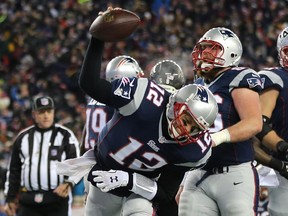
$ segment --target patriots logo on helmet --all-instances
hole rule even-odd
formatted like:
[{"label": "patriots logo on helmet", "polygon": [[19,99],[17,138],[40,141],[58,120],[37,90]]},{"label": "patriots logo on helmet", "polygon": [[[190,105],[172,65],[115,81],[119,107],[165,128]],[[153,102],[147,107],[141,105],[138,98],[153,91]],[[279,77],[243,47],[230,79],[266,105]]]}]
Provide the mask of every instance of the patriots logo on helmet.
[{"label": "patriots logo on helmet", "polygon": [[283,33],[283,37],[284,39],[287,35],[288,37],[288,32],[284,30]]},{"label": "patriots logo on helmet", "polygon": [[123,77],[121,80],[120,84],[116,90],[114,92],[115,95],[128,99],[132,98],[131,97],[131,90],[133,86],[134,88],[134,84],[135,78],[131,80],[127,77]]},{"label": "patriots logo on helmet", "polygon": [[221,29],[221,30],[218,31],[222,34],[222,35],[224,39],[226,39],[230,37],[234,37],[234,36],[233,32],[226,30]]},{"label": "patriots logo on helmet", "polygon": [[131,58],[130,58],[126,57],[128,58],[124,58],[120,61],[119,62],[116,67],[116,68],[121,66],[122,65],[126,64],[127,63],[135,63],[135,61]]},{"label": "patriots logo on helmet", "polygon": [[196,100],[201,101],[207,103],[208,103],[208,94],[204,87],[200,86],[198,86],[197,89],[197,91],[194,97],[193,96],[193,100]]},{"label": "patriots logo on helmet", "polygon": [[262,87],[263,86],[261,80],[258,78],[249,78],[248,80],[247,78],[248,85],[249,83],[249,88],[253,88],[257,86],[258,85]]}]

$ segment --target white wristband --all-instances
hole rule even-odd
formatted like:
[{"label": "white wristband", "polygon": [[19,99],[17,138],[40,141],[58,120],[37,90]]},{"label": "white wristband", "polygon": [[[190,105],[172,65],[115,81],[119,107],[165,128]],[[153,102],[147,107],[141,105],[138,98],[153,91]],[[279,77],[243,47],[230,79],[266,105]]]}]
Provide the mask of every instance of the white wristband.
[{"label": "white wristband", "polygon": [[224,129],[224,130],[211,134],[212,139],[216,146],[217,146],[225,142],[230,142],[231,139],[230,134],[228,130],[229,129]]},{"label": "white wristband", "polygon": [[156,181],[154,181],[151,179],[142,175],[137,173],[133,173],[133,186],[131,190],[133,192],[149,200],[152,200],[156,194],[158,189]]}]

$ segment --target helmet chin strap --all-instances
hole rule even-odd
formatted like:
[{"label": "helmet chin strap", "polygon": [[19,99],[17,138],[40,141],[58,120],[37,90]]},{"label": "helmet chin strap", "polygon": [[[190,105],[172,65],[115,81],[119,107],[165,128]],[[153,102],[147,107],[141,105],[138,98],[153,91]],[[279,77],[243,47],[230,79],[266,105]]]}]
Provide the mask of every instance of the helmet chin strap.
[{"label": "helmet chin strap", "polygon": [[180,135],[177,131],[173,125],[171,119],[170,121],[168,117],[167,116],[168,124],[168,132],[170,136],[174,139],[176,138],[174,137],[179,137]]},{"label": "helmet chin strap", "polygon": [[202,62],[200,66],[200,68],[201,68],[203,73],[206,73],[210,71],[213,66],[212,64],[204,62]]}]

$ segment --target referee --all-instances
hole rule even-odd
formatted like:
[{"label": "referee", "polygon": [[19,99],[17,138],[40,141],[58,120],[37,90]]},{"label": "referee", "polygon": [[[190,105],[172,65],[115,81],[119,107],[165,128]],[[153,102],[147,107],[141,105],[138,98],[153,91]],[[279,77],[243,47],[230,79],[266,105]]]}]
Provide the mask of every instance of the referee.
[{"label": "referee", "polygon": [[7,173],[7,179],[5,185],[5,190],[6,200],[5,211],[8,216],[14,216],[17,212],[17,216],[67,216],[71,215],[71,210],[72,196],[71,189],[72,185],[67,177],[56,174],[56,162],[71,158],[79,157],[79,144],[76,137],[72,131],[65,127],[54,123],[54,114],[55,110],[52,98],[45,96],[35,97],[32,103],[32,114],[35,124],[21,131],[17,136],[14,142],[10,162]]}]

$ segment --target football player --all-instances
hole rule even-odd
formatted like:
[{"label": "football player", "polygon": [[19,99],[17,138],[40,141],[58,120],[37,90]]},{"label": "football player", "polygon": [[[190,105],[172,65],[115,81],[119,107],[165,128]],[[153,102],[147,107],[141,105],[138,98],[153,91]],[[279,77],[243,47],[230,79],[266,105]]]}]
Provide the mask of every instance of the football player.
[{"label": "football player", "polygon": [[255,168],[251,163],[254,159],[254,155],[252,143],[250,139],[259,132],[261,131],[262,124],[259,94],[261,90],[261,81],[259,75],[252,68],[238,67],[242,54],[242,45],[238,37],[230,29],[219,27],[211,29],[205,33],[195,46],[192,52],[192,60],[199,77],[195,82],[207,86],[216,97],[219,108],[219,113],[214,124],[210,129],[214,145],[212,149],[212,154],[205,166],[200,169],[188,172],[177,196],[181,193],[179,205],[179,215],[191,215],[192,211],[194,216],[207,215],[212,216],[227,215],[248,216],[256,215],[259,191],[259,185],[257,172]]},{"label": "football player", "polygon": [[[125,202],[119,201],[119,194],[123,195],[123,190],[118,184],[118,179],[109,179],[115,183],[115,188],[112,193],[109,202],[101,203],[103,192],[96,187],[93,188],[93,193],[89,192],[87,201],[88,205],[90,193],[94,195],[94,200],[100,201],[90,212],[86,211],[86,215],[119,215],[121,211],[123,215],[130,215],[136,212],[141,212],[148,215],[152,215],[154,211],[151,200],[157,191],[157,184],[152,180],[148,185],[143,183],[143,179],[138,174],[154,179],[158,177],[162,168],[170,164],[193,168],[203,165],[210,156],[212,143],[210,134],[207,130],[213,123],[218,112],[218,108],[216,100],[212,93],[205,87],[193,84],[185,86],[172,95],[154,82],[146,78],[133,78],[125,77],[115,80],[111,83],[100,77],[101,62],[104,42],[92,37],[88,46],[80,75],[79,83],[82,90],[92,98],[116,109],[112,118],[104,127],[100,133],[95,151],[96,163],[89,173],[89,181],[96,186],[95,178],[99,175],[94,175],[96,170],[122,170],[131,174],[124,173],[121,179],[126,179],[121,186],[127,185],[129,191],[125,192]],[[137,194],[143,194],[148,196],[146,199]]]},{"label": "football player", "polygon": [[[112,117],[114,112],[114,108],[108,106],[93,99],[89,97],[86,109],[86,123],[83,131],[83,135],[81,147],[81,155],[82,155],[89,150],[94,148],[96,142],[97,142],[99,134],[104,126]],[[122,55],[114,58],[108,63],[106,68],[105,75],[107,81],[111,82],[116,79],[118,79],[124,76],[131,77],[143,77],[144,74],[137,61],[133,58],[129,56]],[[89,181],[88,183],[84,177],[85,193],[86,198],[89,191]]]},{"label": "football player", "polygon": [[[155,195],[152,199],[154,205],[157,209],[157,216],[178,216],[178,206],[175,200],[175,196],[177,192],[179,186],[183,178],[184,174],[187,169],[182,169],[177,166],[173,165],[169,165],[162,169],[160,177],[156,182],[157,184],[157,191]],[[175,62],[171,60],[164,60],[159,62],[152,68],[150,72],[149,79],[153,81],[158,84],[166,90],[171,93],[175,93],[179,89],[185,84],[185,80],[183,72],[180,66]],[[124,171],[114,171],[112,174],[111,171],[96,171],[94,175],[98,175],[97,178],[96,185],[102,190],[107,192],[111,190],[115,187],[115,183],[109,181],[105,181],[105,179],[114,178],[117,176],[119,185],[123,185],[120,179]],[[141,176],[141,178],[145,178],[145,176]],[[148,178],[145,182],[149,182]]]},{"label": "football player", "polygon": [[[288,207],[285,202],[288,198],[288,136],[287,132],[288,124],[288,117],[287,113],[288,99],[287,95],[288,87],[288,26],[279,34],[277,41],[277,48],[280,66],[278,67],[265,68],[258,72],[262,80],[264,88],[260,95],[260,97],[263,119],[263,127],[261,132],[256,137],[261,141],[261,145],[270,150],[267,155],[265,152],[259,153],[259,148],[256,149],[256,160],[261,163],[274,169],[279,181],[279,186],[275,187],[269,187],[269,196],[268,211],[271,216],[282,216],[287,215]],[[269,154],[272,150],[272,155]]]}]

